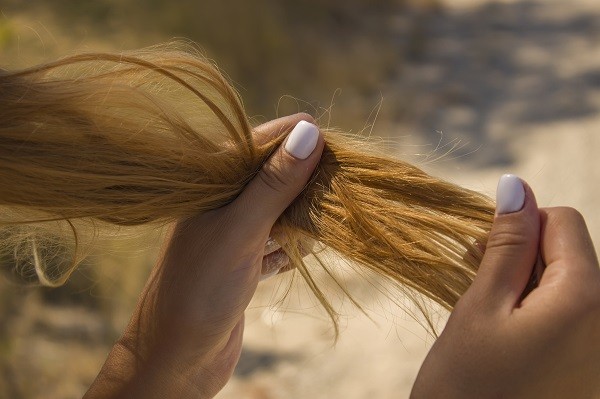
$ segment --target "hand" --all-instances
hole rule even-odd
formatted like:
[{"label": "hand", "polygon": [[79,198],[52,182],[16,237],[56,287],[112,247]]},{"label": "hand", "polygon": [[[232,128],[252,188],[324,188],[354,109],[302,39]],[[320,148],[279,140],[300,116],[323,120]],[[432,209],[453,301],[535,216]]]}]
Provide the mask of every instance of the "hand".
[{"label": "hand", "polygon": [[[561,398],[600,397],[600,271],[593,245],[582,216],[575,210],[568,208],[538,209],[531,189],[514,176],[504,175],[498,187],[497,213],[481,265],[473,284],[457,304],[443,332],[432,348],[421,368],[412,392],[413,398]],[[540,254],[545,268],[538,287],[522,298],[537,259]]]},{"label": "hand", "polygon": [[322,136],[314,125],[302,121],[314,122],[309,115],[299,114],[267,123],[256,129],[257,139],[265,141],[269,137],[280,135],[296,126],[285,142],[271,157],[235,201],[224,207],[176,224],[162,260],[154,270],[141,297],[138,307],[124,336],[113,349],[102,371],[86,397],[182,397],[206,398],[213,397],[225,384],[231,376],[240,356],[244,322],[244,312],[252,297],[262,274],[271,274],[277,270],[268,270],[276,256],[281,258],[282,252],[265,253],[265,244],[277,219],[303,189],[320,159],[324,144]]}]

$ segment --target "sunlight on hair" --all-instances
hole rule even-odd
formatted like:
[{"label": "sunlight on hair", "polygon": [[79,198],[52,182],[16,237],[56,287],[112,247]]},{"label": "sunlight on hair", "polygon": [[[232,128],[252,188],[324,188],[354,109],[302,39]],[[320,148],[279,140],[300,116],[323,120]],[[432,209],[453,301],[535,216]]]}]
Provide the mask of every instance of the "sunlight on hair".
[{"label": "sunlight on hair", "polygon": [[[22,249],[27,246],[30,259],[20,259],[24,276],[33,270],[40,283],[54,286],[63,282],[99,238],[125,234],[132,225],[156,230],[176,221],[221,207],[235,199],[288,134],[287,130],[265,143],[256,144],[240,97],[220,71],[188,44],[174,43],[129,52],[117,53],[82,53],[23,70],[0,71],[0,207],[4,264],[8,255],[24,257]],[[355,268],[365,268],[405,291],[419,293],[450,310],[471,283],[482,256],[481,244],[486,242],[494,214],[493,202],[483,195],[434,178],[414,166],[383,154],[371,141],[322,126],[326,144],[320,164],[302,193],[276,222],[285,239],[284,251],[335,323],[337,314],[321,289],[311,267],[321,267],[332,279],[326,260],[320,260],[310,267],[303,261],[301,250],[303,243],[312,239],[350,262]],[[426,313],[423,303],[417,298],[414,303]]]}]

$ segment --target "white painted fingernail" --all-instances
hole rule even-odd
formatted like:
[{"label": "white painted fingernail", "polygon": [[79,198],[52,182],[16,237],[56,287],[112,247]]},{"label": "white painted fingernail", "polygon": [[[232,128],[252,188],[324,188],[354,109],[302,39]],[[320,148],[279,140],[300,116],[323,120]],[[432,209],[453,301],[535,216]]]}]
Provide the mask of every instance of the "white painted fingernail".
[{"label": "white painted fingernail", "polygon": [[525,201],[525,191],[522,180],[514,174],[505,174],[499,179],[496,197],[496,214],[504,214],[516,212],[522,209]]},{"label": "white painted fingernail", "polygon": [[319,130],[317,126],[306,121],[300,121],[294,128],[288,137],[284,148],[288,153],[297,158],[302,160],[307,158],[315,149],[318,141],[319,134]]}]

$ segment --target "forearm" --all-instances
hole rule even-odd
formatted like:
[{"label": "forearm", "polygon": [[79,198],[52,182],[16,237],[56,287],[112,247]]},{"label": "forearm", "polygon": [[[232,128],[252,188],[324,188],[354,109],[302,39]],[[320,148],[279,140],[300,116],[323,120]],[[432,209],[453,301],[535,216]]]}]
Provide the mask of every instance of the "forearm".
[{"label": "forearm", "polygon": [[106,398],[212,398],[221,388],[219,378],[211,372],[210,361],[205,366],[200,359],[196,359],[196,364],[192,365],[184,361],[179,362],[172,356],[165,354],[157,354],[148,360],[143,360],[136,356],[125,340],[119,340],[112,349],[99,374],[84,397],[85,399]]}]

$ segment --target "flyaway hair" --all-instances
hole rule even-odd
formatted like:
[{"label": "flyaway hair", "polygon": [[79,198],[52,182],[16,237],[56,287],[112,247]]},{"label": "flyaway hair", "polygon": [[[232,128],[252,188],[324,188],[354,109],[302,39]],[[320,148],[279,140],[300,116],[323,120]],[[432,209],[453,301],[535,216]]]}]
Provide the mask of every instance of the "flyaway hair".
[{"label": "flyaway hair", "polygon": [[[91,237],[109,233],[123,226],[160,226],[224,206],[236,198],[286,136],[287,130],[265,143],[254,142],[251,125],[237,93],[214,65],[191,50],[164,45],[132,52],[79,54],[27,69],[0,72],[0,234],[1,262],[13,264],[27,278],[37,277],[44,285],[61,285],[84,256]],[[492,201],[485,196],[432,177],[412,165],[371,150],[364,141],[333,130],[323,129],[326,144],[322,158],[309,184],[276,223],[285,240],[284,250],[332,317],[335,313],[317,286],[301,256],[303,242],[316,240],[355,264],[428,297],[450,310],[470,285],[482,257],[481,244],[486,242],[495,210]]]}]

